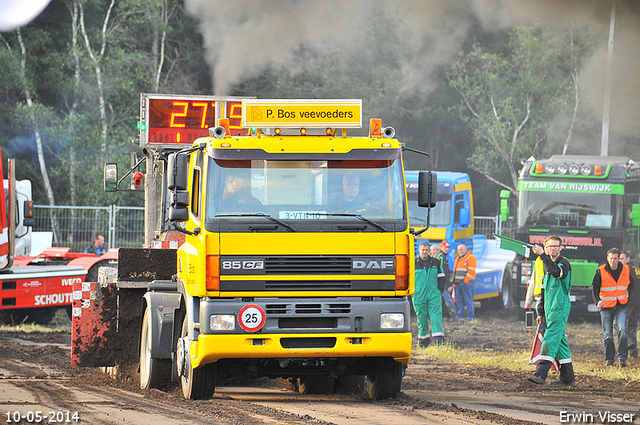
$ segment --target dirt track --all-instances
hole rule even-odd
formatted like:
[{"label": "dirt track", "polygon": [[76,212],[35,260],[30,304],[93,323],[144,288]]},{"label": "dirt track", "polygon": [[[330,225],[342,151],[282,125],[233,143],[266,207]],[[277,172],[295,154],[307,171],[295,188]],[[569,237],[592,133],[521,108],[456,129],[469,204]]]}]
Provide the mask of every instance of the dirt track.
[{"label": "dirt track", "polygon": [[[465,365],[454,365],[446,361],[419,353],[411,362],[404,380],[401,394],[394,399],[373,402],[360,395],[309,396],[293,393],[282,380],[263,380],[219,387],[212,401],[183,401],[177,388],[143,393],[138,389],[134,370],[123,371],[121,379],[114,381],[97,369],[73,368],[69,366],[69,325],[62,320],[61,331],[50,333],[0,332],[0,400],[2,419],[7,424],[7,412],[35,413],[41,411],[44,417],[39,423],[52,423],[47,415],[52,412],[57,415],[76,412],[82,424],[206,424],[376,424],[395,425],[432,423],[457,424],[494,424],[561,423],[561,412],[592,414],[594,423],[601,423],[598,413],[634,414],[635,423],[640,425],[640,383],[622,379],[614,381],[578,376],[578,388],[571,389],[534,386],[526,381],[527,374],[496,368],[476,368]],[[463,324],[444,322],[448,341],[460,348],[480,348],[497,352],[508,352],[528,346],[528,338],[520,322],[513,319],[513,313],[480,313],[479,323]],[[576,341],[568,335],[575,361],[601,356],[600,345],[593,346],[593,341]],[[599,325],[595,322],[591,324],[596,342],[599,334]],[[640,363],[630,362],[630,368],[640,368]]]}]

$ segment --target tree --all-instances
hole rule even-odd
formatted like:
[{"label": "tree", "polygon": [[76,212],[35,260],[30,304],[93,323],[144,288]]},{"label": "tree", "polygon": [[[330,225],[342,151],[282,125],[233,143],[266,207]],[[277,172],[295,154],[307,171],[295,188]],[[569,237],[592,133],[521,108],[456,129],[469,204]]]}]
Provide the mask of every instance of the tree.
[{"label": "tree", "polygon": [[487,52],[482,46],[476,43],[452,68],[448,74],[449,84],[460,94],[461,102],[454,109],[461,118],[471,129],[475,143],[467,161],[470,168],[479,172],[491,181],[515,194],[520,160],[536,154],[548,143],[549,130],[568,112],[573,116],[563,130],[566,134],[565,146],[568,142],[575,122],[579,98],[579,87],[577,83],[577,70],[582,61],[592,50],[592,44],[587,43],[580,45],[574,43],[570,33],[554,33],[533,27],[517,27],[511,34],[507,51],[496,53]]}]

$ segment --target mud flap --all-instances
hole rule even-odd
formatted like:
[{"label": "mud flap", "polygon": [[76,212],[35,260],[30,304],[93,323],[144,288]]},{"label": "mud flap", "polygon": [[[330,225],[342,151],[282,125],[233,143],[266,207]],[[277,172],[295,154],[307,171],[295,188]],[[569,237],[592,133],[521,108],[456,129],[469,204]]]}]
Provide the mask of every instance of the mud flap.
[{"label": "mud flap", "polygon": [[118,289],[115,282],[104,283],[86,282],[74,283],[74,297],[73,304],[71,362],[72,366],[85,367],[98,367],[133,364],[139,360],[138,348],[141,325],[142,298],[146,289]]},{"label": "mud flap", "polygon": [[[145,292],[153,286],[152,282],[159,280],[170,280],[176,272],[176,249],[151,249],[119,248],[118,255],[117,280],[115,274],[115,268],[101,268],[98,277],[99,283],[87,282],[79,282],[74,284],[72,328],[72,366],[89,367],[103,367],[119,365],[129,365],[137,363],[140,357],[139,348]],[[162,330],[159,336],[163,341],[171,338],[171,332],[168,328]],[[163,358],[168,354],[162,353]]]}]

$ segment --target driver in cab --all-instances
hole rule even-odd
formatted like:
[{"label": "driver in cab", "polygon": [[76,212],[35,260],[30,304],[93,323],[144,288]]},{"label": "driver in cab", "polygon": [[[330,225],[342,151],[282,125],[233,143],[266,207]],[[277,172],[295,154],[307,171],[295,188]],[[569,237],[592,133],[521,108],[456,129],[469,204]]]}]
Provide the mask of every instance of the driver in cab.
[{"label": "driver in cab", "polygon": [[342,187],[342,195],[335,210],[340,212],[358,214],[369,207],[370,207],[370,203],[366,201],[360,192],[360,178],[358,174],[347,174],[343,176]]},{"label": "driver in cab", "polygon": [[259,200],[254,197],[246,186],[244,177],[235,175],[226,176],[220,211],[226,212],[253,212],[260,211],[262,206]]}]

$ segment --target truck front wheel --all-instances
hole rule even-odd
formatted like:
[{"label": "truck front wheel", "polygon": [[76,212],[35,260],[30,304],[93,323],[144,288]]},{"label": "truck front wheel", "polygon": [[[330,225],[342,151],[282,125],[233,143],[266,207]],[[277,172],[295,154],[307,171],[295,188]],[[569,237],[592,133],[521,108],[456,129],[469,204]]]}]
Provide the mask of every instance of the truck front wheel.
[{"label": "truck front wheel", "polygon": [[378,358],[367,376],[367,384],[369,397],[374,400],[382,399],[394,396],[400,392],[403,375],[403,365],[391,358]]},{"label": "truck front wheel", "polygon": [[151,322],[151,314],[148,307],[145,311],[142,326],[140,346],[140,388],[146,390],[152,388],[161,388],[167,386],[171,379],[171,371],[172,363],[171,359],[161,359],[151,358],[152,329]]},{"label": "truck front wheel", "polygon": [[190,359],[188,337],[188,318],[186,314],[182,326],[181,338],[178,342],[178,346],[183,348],[178,350],[178,355],[180,358],[178,362],[178,372],[180,379],[183,396],[186,399],[209,399],[214,395],[217,376],[217,365],[214,363],[201,366],[195,369],[192,368]]}]

